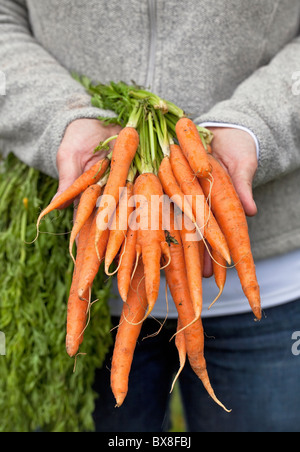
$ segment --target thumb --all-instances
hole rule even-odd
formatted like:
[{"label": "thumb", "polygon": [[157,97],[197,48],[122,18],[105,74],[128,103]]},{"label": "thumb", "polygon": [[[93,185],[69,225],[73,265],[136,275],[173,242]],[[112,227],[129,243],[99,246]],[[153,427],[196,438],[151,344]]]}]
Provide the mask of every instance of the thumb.
[{"label": "thumb", "polygon": [[[59,183],[57,193],[53,199],[62,194],[65,190],[69,188],[81,174],[81,170],[80,166],[73,162],[68,159],[61,159],[58,161]],[[70,205],[71,205],[74,200],[70,200],[61,207],[61,209],[64,209]]]},{"label": "thumb", "polygon": [[249,168],[242,168],[237,168],[231,175],[232,180],[238,195],[240,199],[244,209],[247,216],[252,217],[256,215],[258,211],[257,206],[254,200],[253,195],[253,179],[256,171],[252,172]]}]

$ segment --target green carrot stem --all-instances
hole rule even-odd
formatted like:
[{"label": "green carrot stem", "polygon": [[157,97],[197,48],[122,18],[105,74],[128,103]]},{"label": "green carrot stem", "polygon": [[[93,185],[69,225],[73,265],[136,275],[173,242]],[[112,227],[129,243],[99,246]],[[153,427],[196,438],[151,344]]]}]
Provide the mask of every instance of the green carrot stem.
[{"label": "green carrot stem", "polygon": [[132,164],[129,171],[127,179],[129,183],[130,182],[133,183],[136,175],[137,173],[137,167],[133,164]]},{"label": "green carrot stem", "polygon": [[99,143],[99,144],[94,150],[94,154],[98,152],[102,152],[103,151],[107,152],[111,150],[110,149],[109,143],[118,138],[118,135],[117,135],[109,137],[107,140],[106,140]]},{"label": "green carrot stem", "polygon": [[199,126],[197,126],[197,128],[202,139],[204,139],[206,144],[210,145],[214,137],[214,134],[209,130],[203,127]]},{"label": "green carrot stem", "polygon": [[136,168],[138,173],[141,174],[143,174],[144,171],[141,159],[138,153],[136,153],[134,161],[134,164]]},{"label": "green carrot stem", "polygon": [[157,138],[162,151],[165,157],[170,155],[170,149],[169,144],[167,124],[165,120],[165,118],[161,111],[155,112],[152,108],[152,113],[154,121]]},{"label": "green carrot stem", "polygon": [[170,134],[171,132],[173,136],[176,136],[176,124],[170,119],[169,115],[165,115],[165,121],[166,121],[169,132]]},{"label": "green carrot stem", "polygon": [[153,122],[153,117],[151,111],[148,115],[147,122],[148,120],[148,131],[149,137],[150,149],[152,161],[153,163],[156,159],[157,149],[157,142],[155,138],[155,134]]},{"label": "green carrot stem", "polygon": [[168,112],[168,107],[167,102],[162,99],[158,96],[150,92],[143,90],[131,90],[129,94],[134,98],[136,99],[143,100],[147,101],[148,104],[154,108],[154,109],[163,111],[164,114]]},{"label": "green carrot stem", "polygon": [[154,171],[154,167],[152,162],[150,146],[149,141],[148,127],[145,120],[145,115],[143,114],[141,118],[141,121],[138,129],[140,137],[139,154],[141,158],[142,172],[143,173],[153,173]]},{"label": "green carrot stem", "polygon": [[139,122],[141,118],[143,110],[143,106],[142,106],[137,102],[135,102],[127,124],[126,127],[131,127],[137,129],[138,127]]},{"label": "green carrot stem", "polygon": [[100,180],[98,183],[98,184],[100,187],[104,187],[107,183],[110,173],[110,168],[108,168],[108,169],[104,175]]},{"label": "green carrot stem", "polygon": [[168,109],[168,112],[174,115],[179,119],[180,119],[186,116],[184,111],[173,103],[169,101],[165,101],[167,105]]}]

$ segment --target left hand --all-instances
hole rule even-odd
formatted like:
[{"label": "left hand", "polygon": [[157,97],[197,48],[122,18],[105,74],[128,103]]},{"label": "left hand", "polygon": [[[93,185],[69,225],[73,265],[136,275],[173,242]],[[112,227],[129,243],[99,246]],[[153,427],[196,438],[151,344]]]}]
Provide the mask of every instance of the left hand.
[{"label": "left hand", "polygon": [[[252,217],[257,214],[257,207],[253,197],[253,183],[254,177],[258,168],[258,163],[256,146],[255,142],[249,133],[242,130],[230,128],[217,127],[215,128],[210,128],[214,135],[212,146],[212,153],[220,162],[228,172],[230,176],[241,201],[247,216]],[[206,255],[204,273],[206,278],[212,276],[212,261]]]}]

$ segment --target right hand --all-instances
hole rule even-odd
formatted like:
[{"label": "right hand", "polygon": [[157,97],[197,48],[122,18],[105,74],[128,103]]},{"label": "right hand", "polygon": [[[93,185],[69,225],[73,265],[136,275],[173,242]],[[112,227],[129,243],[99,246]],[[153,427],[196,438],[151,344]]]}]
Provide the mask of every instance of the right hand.
[{"label": "right hand", "polygon": [[[212,153],[219,161],[227,171],[230,176],[244,208],[246,215],[253,218],[258,212],[256,204],[253,195],[253,180],[257,170],[258,164],[256,145],[253,139],[249,133],[245,131],[232,128],[227,128],[218,127],[214,128],[210,128],[214,135],[212,146]],[[213,275],[213,267],[211,259],[206,249],[205,254],[204,277],[208,278]]]}]

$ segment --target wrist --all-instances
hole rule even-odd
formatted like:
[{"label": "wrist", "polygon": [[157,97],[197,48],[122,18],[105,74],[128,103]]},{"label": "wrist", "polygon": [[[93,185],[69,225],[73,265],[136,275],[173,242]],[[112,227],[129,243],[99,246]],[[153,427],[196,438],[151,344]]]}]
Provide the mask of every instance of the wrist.
[{"label": "wrist", "polygon": [[207,122],[199,124],[199,126],[206,128],[213,131],[219,128],[231,129],[235,129],[243,131],[250,135],[255,145],[257,159],[259,162],[260,154],[260,146],[259,141],[257,137],[254,133],[253,131],[246,127],[240,125],[227,123],[211,122]]}]

